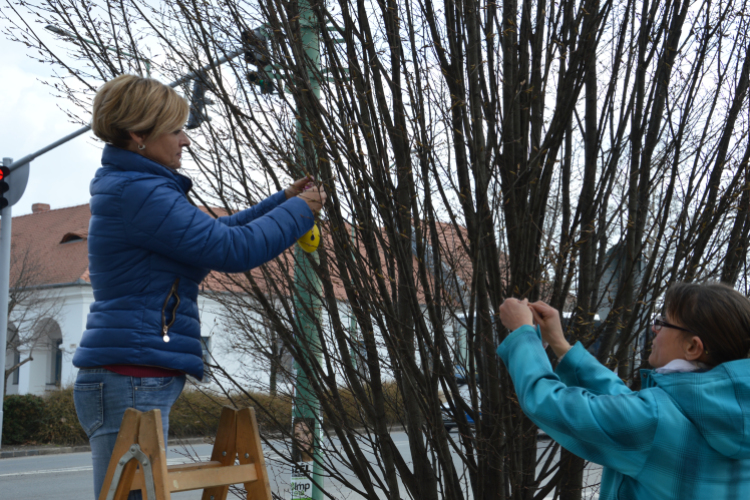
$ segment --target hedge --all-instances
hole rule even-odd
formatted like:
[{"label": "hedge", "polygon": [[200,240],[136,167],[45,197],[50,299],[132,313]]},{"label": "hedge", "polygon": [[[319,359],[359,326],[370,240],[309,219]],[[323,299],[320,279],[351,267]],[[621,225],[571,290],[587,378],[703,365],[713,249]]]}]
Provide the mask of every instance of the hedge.
[{"label": "hedge", "polygon": [[[169,436],[177,438],[215,436],[222,406],[247,407],[256,407],[256,416],[261,432],[266,435],[282,435],[290,432],[292,403],[288,396],[273,396],[263,393],[240,394],[229,397],[190,387],[183,391],[171,410]],[[4,415],[2,433],[2,444],[51,444],[72,446],[86,444],[88,440],[78,421],[73,400],[73,388],[69,387],[50,393],[43,397],[31,395],[12,395],[4,397],[3,408]],[[395,384],[386,384],[385,390],[387,405],[386,416],[389,426],[401,422],[401,398]],[[361,408],[349,391],[342,389],[339,394],[342,399],[344,410],[351,425],[358,427],[366,423]],[[324,414],[324,422],[332,420]]]}]

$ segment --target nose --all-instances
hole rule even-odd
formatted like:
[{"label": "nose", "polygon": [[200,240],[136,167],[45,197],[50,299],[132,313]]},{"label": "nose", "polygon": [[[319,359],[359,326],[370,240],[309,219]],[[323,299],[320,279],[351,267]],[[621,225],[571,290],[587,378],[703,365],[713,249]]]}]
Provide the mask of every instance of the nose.
[{"label": "nose", "polygon": [[184,131],[182,131],[181,134],[181,138],[180,145],[181,147],[185,147],[190,146],[191,142]]}]

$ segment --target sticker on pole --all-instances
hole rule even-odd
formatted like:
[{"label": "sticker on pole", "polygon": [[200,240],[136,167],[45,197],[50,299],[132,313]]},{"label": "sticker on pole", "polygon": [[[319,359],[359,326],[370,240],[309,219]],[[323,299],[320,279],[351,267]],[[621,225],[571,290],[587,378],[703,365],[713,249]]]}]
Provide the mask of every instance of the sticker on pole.
[{"label": "sticker on pole", "polygon": [[313,483],[312,479],[313,471],[313,455],[315,418],[298,418],[293,419],[293,443],[292,456],[293,462],[290,487],[291,495],[291,499],[296,500],[311,500],[313,493]]},{"label": "sticker on pole", "polygon": [[296,500],[312,500],[313,487],[313,483],[309,476],[312,476],[312,462],[307,463],[298,463],[294,464],[292,474],[290,487],[291,493],[291,499]]}]

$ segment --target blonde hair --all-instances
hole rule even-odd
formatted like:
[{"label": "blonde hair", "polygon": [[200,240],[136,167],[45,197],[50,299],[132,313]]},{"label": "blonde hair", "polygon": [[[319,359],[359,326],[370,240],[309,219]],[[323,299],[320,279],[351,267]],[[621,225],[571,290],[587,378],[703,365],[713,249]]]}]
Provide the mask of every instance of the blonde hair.
[{"label": "blonde hair", "polygon": [[104,84],[97,93],[94,100],[91,126],[95,135],[104,141],[119,147],[126,147],[131,138],[129,132],[144,136],[146,141],[160,136],[165,133],[180,129],[186,121],[189,113],[189,106],[185,99],[179,96],[174,89],[152,79],[124,74]]}]

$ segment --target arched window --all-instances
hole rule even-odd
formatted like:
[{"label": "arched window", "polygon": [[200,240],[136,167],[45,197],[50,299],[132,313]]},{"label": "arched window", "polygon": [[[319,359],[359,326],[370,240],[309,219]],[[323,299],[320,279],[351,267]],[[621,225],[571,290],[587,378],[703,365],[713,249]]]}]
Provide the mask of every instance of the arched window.
[{"label": "arched window", "polygon": [[50,317],[41,321],[39,325],[39,339],[47,341],[48,348],[47,369],[47,385],[54,385],[59,387],[61,385],[62,377],[63,352],[61,348],[63,342],[61,329],[58,323]]}]

